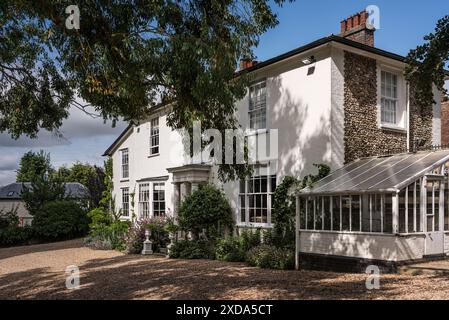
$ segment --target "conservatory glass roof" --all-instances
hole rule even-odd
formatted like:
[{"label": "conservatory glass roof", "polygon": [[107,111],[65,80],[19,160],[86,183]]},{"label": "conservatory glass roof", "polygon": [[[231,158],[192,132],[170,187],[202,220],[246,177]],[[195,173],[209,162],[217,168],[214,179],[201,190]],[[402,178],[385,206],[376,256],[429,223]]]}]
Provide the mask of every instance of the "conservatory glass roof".
[{"label": "conservatory glass roof", "polygon": [[305,195],[318,194],[342,194],[374,192],[395,192],[400,190],[435,168],[440,166],[449,160],[449,150],[440,150],[436,151],[431,151],[412,153],[407,153],[388,156],[384,156],[364,158],[348,164],[332,173],[314,184],[312,188],[301,189],[300,193]]}]

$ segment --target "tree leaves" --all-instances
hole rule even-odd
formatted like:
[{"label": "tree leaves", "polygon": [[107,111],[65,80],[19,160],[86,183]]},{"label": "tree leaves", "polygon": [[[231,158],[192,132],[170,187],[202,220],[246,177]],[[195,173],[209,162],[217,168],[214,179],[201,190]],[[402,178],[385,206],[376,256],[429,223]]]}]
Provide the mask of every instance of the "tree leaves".
[{"label": "tree leaves", "polygon": [[449,15],[439,20],[436,25],[435,32],[428,35],[424,38],[425,43],[410,51],[407,57],[406,78],[411,87],[411,92],[413,92],[415,101],[418,106],[425,107],[431,106],[435,103],[432,88],[433,84],[440,90],[445,92],[444,86],[445,80],[445,66],[449,60]]}]

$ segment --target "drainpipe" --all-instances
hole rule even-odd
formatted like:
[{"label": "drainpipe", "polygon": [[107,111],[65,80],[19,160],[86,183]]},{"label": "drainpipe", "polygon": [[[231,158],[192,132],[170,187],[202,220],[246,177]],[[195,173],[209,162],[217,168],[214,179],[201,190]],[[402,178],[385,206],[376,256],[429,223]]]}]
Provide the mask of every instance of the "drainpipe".
[{"label": "drainpipe", "polygon": [[407,152],[410,152],[410,90],[409,83],[407,83],[406,86],[406,121],[407,135],[407,139],[406,143],[407,147]]},{"label": "drainpipe", "polygon": [[295,269],[299,271],[300,265],[299,257],[300,243],[300,237],[299,233],[300,225],[300,202],[299,195],[296,195],[296,210],[295,229]]}]

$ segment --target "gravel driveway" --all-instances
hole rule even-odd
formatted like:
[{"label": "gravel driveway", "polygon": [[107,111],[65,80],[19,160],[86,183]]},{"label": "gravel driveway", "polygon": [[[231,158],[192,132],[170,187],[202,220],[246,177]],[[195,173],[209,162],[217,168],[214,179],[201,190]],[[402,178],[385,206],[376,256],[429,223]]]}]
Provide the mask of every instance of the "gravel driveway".
[{"label": "gravel driveway", "polygon": [[[84,247],[81,240],[74,240],[57,243],[0,249],[0,299],[191,299],[449,299],[449,275],[385,275],[381,277],[380,290],[368,291],[365,286],[365,275],[307,271],[283,271],[265,270],[249,267],[242,263],[227,263],[205,260],[173,260],[155,256],[125,255],[118,252],[94,250]],[[77,265],[80,270],[80,288],[75,290],[66,290],[65,283],[67,275],[65,271],[68,265]]]}]

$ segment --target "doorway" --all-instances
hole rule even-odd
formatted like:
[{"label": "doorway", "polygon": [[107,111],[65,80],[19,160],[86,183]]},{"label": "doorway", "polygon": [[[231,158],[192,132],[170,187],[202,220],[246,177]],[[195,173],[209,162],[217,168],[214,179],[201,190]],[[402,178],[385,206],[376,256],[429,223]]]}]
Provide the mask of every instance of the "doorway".
[{"label": "doorway", "polygon": [[425,213],[424,217],[425,221],[425,228],[424,230],[426,235],[425,246],[425,256],[434,255],[440,255],[444,254],[444,204],[444,177],[435,177],[429,178],[428,176],[425,186],[425,201],[423,205],[425,206]]}]

